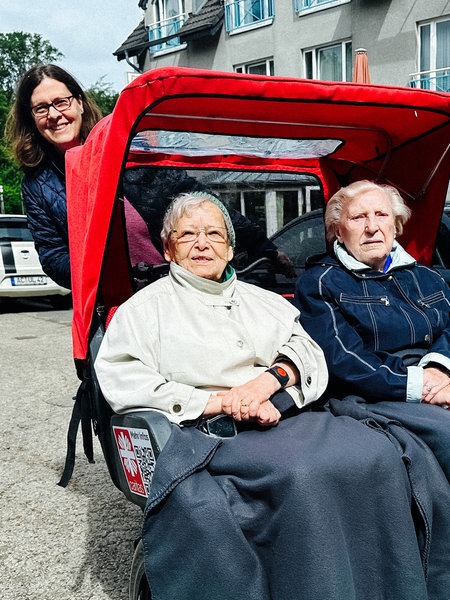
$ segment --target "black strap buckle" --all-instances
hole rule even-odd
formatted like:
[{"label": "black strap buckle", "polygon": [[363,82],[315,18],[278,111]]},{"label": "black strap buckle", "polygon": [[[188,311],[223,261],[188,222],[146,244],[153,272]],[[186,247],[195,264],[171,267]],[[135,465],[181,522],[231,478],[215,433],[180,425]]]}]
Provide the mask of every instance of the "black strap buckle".
[{"label": "black strap buckle", "polygon": [[236,436],[238,432],[237,431],[236,423],[232,417],[227,415],[219,415],[202,420],[197,427],[201,431],[213,437],[228,438]]}]

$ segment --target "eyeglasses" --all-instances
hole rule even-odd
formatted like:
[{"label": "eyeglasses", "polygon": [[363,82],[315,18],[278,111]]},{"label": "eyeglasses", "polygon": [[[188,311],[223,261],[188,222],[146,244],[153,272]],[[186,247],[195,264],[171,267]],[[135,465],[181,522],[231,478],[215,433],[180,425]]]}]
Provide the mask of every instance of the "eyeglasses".
[{"label": "eyeglasses", "polygon": [[74,96],[72,95],[70,96],[56,99],[50,103],[44,103],[31,107],[31,111],[34,117],[41,119],[48,116],[51,106],[59,112],[64,112],[68,110],[71,106]]},{"label": "eyeglasses", "polygon": [[196,241],[200,234],[200,233],[204,233],[208,240],[213,243],[226,243],[228,237],[226,228],[210,226],[205,228],[201,228],[196,230],[170,230],[178,243],[188,243]]}]

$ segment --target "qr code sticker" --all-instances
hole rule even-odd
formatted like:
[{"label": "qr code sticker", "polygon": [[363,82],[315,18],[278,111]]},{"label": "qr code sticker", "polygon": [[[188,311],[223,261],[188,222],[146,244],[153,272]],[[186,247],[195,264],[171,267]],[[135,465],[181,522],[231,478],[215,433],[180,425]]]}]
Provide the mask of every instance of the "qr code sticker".
[{"label": "qr code sticker", "polygon": [[156,461],[149,433],[146,429],[113,426],[113,430],[120,459],[122,463],[123,471],[127,481],[130,491],[136,494],[144,497],[148,497]]},{"label": "qr code sticker", "polygon": [[135,453],[140,469],[147,494],[148,495],[150,490],[150,486],[155,468],[155,464],[156,462],[152,447],[134,446]]}]

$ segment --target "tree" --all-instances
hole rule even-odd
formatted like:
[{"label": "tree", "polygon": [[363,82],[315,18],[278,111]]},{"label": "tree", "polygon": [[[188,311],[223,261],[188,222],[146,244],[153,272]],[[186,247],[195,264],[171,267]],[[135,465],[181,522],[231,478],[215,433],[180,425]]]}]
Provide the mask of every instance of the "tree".
[{"label": "tree", "polygon": [[0,183],[3,187],[3,196],[6,213],[22,213],[21,192],[21,185],[22,173],[12,157],[4,142],[3,135],[6,118],[11,105],[16,86],[21,76],[30,68],[38,64],[44,63],[55,62],[63,58],[63,54],[54,47],[40,35],[21,32],[0,34],[0,178]]},{"label": "tree", "polygon": [[[0,183],[3,187],[3,200],[6,213],[22,213],[21,194],[21,184],[22,174],[5,145],[3,139],[0,139]],[[7,99],[6,93],[0,89],[0,132],[3,133],[10,104]]]},{"label": "tree", "polygon": [[96,103],[100,109],[103,116],[110,114],[114,108],[118,98],[118,93],[113,91],[112,84],[104,81],[104,75],[92,86],[85,91]]},{"label": "tree", "polygon": [[[15,89],[20,78],[26,71],[35,65],[56,62],[64,56],[46,40],[41,35],[18,32],[5,34],[0,34],[0,183],[3,187],[3,196],[6,213],[21,213],[23,209],[21,201],[21,187],[22,173],[5,144],[3,136],[7,113],[12,103]],[[111,84],[104,81],[104,76],[92,86],[86,92],[98,105],[103,115],[111,114],[118,97],[118,93],[114,92]]]},{"label": "tree", "polygon": [[56,62],[65,56],[60,52],[39,34],[33,34],[21,32],[11,32],[13,33],[0,34],[0,89],[4,91],[8,102],[12,99],[17,83],[22,75],[30,68],[38,64]]}]

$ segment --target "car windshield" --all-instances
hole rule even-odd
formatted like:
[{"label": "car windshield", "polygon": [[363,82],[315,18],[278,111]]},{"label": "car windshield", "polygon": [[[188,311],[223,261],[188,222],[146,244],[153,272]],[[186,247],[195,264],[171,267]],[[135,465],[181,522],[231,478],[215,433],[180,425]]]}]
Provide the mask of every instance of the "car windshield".
[{"label": "car windshield", "polygon": [[0,220],[0,241],[33,241],[32,235],[28,228],[25,220],[16,220],[7,219],[3,220]]}]

